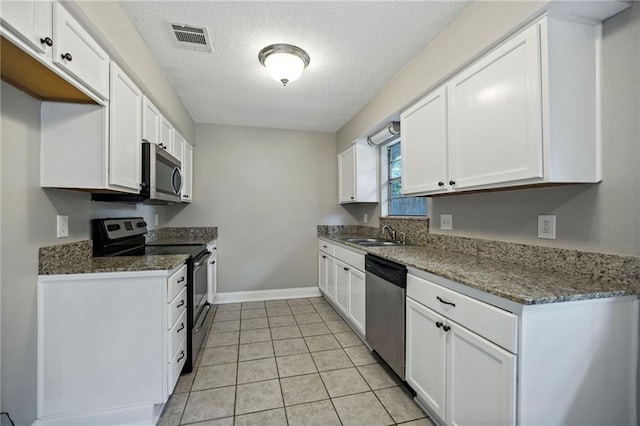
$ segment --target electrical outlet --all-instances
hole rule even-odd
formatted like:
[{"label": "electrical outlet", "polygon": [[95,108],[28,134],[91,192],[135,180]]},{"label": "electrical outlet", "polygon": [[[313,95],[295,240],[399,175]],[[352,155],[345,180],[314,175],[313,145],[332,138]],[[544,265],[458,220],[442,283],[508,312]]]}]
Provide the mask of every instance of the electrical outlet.
[{"label": "electrical outlet", "polygon": [[154,226],[158,226],[159,224],[159,215],[156,213],[154,216]]},{"label": "electrical outlet", "polygon": [[69,233],[69,219],[68,215],[57,215],[57,238],[61,238],[68,237]]},{"label": "electrical outlet", "polygon": [[538,238],[545,239],[556,239],[556,215],[538,215]]},{"label": "electrical outlet", "polygon": [[440,229],[443,230],[452,230],[452,214],[441,214],[440,217]]},{"label": "electrical outlet", "polygon": [[367,224],[368,222],[368,214],[366,213],[364,213],[364,217],[363,220],[364,224]]}]

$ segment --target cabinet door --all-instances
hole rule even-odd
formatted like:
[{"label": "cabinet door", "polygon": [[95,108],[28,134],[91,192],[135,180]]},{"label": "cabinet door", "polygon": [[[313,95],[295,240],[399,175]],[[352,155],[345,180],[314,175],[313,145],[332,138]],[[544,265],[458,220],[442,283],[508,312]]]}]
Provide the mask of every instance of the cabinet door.
[{"label": "cabinet door", "polygon": [[109,110],[110,118],[109,127],[110,131],[109,160],[109,184],[139,191],[141,179],[141,108],[142,96],[141,92],[136,86],[116,64],[112,62],[111,69],[111,90]]},{"label": "cabinet door", "polygon": [[402,138],[401,142],[402,156],[402,194],[413,194],[439,192],[446,191],[449,187],[447,175],[447,130],[446,97],[446,86],[442,86],[401,115]]},{"label": "cabinet door", "polygon": [[147,142],[157,144],[161,141],[159,137],[160,131],[161,114],[158,109],[153,105],[149,99],[145,96],[143,97],[142,110],[142,139]]},{"label": "cabinet door", "polygon": [[184,145],[186,141],[182,135],[174,129],[172,147],[171,154],[175,157],[182,162],[183,161],[183,157]]},{"label": "cabinet door", "polygon": [[57,1],[53,6],[53,62],[83,83],[104,99],[109,99],[109,64],[110,60],[107,54],[68,12]]},{"label": "cabinet door", "polygon": [[449,86],[449,137],[450,179],[455,182],[454,189],[543,177],[542,154],[541,75],[539,29],[537,24],[516,36],[453,78]]},{"label": "cabinet door", "polygon": [[318,285],[322,293],[327,294],[327,277],[328,269],[327,255],[320,253],[319,256],[319,262]]},{"label": "cabinet door", "polygon": [[171,123],[163,116],[161,116],[160,133],[160,137],[159,146],[170,153],[171,153],[173,149],[174,129]]},{"label": "cabinet door", "polygon": [[350,267],[344,263],[336,259],[335,260],[335,283],[336,291],[335,302],[342,311],[343,313],[348,314],[349,296],[349,283]]},{"label": "cabinet door", "polygon": [[53,44],[52,33],[52,6],[51,1],[35,0],[23,0],[21,1],[2,1],[0,4],[0,16],[3,24],[11,28],[16,35],[25,42],[39,54],[43,54],[49,51],[49,43]]},{"label": "cabinet door", "polygon": [[355,201],[355,180],[356,176],[355,157],[355,146],[352,147],[343,152],[338,155],[339,187],[339,203],[350,203]]},{"label": "cabinet door", "polygon": [[215,302],[215,298],[217,291],[217,248],[214,248],[213,251],[216,255],[211,258],[208,265],[208,301],[211,305]]},{"label": "cabinet door", "polygon": [[475,425],[479,424],[492,425],[515,425],[516,389],[516,356],[502,349],[477,335],[454,323],[448,322],[450,329],[447,333],[448,343],[447,390],[447,423],[453,425]]},{"label": "cabinet door", "polygon": [[336,276],[337,270],[336,266],[335,259],[327,255],[327,278],[326,283],[327,295],[330,300],[336,302]]},{"label": "cabinet door", "polygon": [[445,419],[446,339],[446,333],[435,323],[445,323],[444,318],[427,308],[407,297],[406,302],[406,379],[419,396],[440,419]]},{"label": "cabinet door", "polygon": [[185,142],[184,145],[182,167],[183,182],[183,186],[181,198],[183,202],[189,202],[189,203],[193,201],[193,148],[190,144]]},{"label": "cabinet door", "polygon": [[366,306],[365,274],[357,269],[349,268],[349,304],[348,315],[360,332],[365,336],[365,327],[366,321],[365,312]]}]

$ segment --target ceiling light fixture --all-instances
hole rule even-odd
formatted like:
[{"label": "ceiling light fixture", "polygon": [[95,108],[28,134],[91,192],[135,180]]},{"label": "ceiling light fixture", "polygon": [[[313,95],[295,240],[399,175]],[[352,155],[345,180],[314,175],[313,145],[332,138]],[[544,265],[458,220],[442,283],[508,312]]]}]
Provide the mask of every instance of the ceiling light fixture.
[{"label": "ceiling light fixture", "polygon": [[302,49],[296,46],[288,44],[274,44],[266,47],[260,51],[258,56],[260,62],[267,70],[273,79],[280,82],[285,86],[290,82],[294,81],[299,78],[303,71],[310,63],[310,56]]}]

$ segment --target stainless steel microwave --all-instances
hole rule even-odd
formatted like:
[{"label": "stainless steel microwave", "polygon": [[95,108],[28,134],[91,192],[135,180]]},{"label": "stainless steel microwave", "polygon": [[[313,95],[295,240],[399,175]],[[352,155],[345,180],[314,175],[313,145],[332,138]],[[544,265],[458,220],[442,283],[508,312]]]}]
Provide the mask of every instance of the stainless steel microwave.
[{"label": "stainless steel microwave", "polygon": [[181,170],[181,162],[162,148],[154,143],[142,142],[142,164],[141,189],[139,194],[92,194],[92,200],[97,201],[105,201],[131,203],[160,204],[169,204],[181,202],[181,193],[183,182]]}]

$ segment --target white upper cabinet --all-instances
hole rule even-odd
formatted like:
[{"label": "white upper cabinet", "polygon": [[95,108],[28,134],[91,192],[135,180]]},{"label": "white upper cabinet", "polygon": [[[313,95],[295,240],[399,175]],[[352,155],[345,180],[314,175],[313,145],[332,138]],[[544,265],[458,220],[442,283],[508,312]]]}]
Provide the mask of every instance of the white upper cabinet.
[{"label": "white upper cabinet", "polygon": [[183,160],[183,156],[184,144],[186,144],[186,140],[178,131],[174,129],[173,137],[172,149],[171,154],[175,157],[182,162]]},{"label": "white upper cabinet", "polygon": [[593,183],[601,181],[600,160],[599,65],[600,25],[546,16],[535,22],[456,75],[445,84],[402,113],[403,173],[403,193],[408,194],[435,194],[448,191],[462,191],[553,183]]},{"label": "white upper cabinet", "polygon": [[377,149],[369,146],[363,141],[357,141],[356,143],[338,155],[339,204],[363,202],[378,202]]},{"label": "white upper cabinet", "polygon": [[183,145],[182,165],[183,185],[181,195],[181,201],[189,203],[193,201],[193,146],[186,141]]},{"label": "white upper cabinet", "polygon": [[39,0],[25,0],[23,1],[4,1],[0,3],[0,16],[4,25],[7,25],[35,54],[46,54],[50,49],[53,44],[52,33],[52,6],[51,1]]},{"label": "white upper cabinet", "polygon": [[110,60],[107,54],[89,34],[69,13],[62,5],[56,2],[53,6],[53,62],[58,66],[86,85],[103,99],[109,99],[109,64]]},{"label": "white upper cabinet", "polygon": [[538,25],[533,25],[492,52],[453,78],[449,84],[450,95],[449,112],[450,179],[452,187],[463,188],[528,179],[542,179],[542,104],[539,29]]},{"label": "white upper cabinet", "polygon": [[109,184],[133,190],[139,190],[141,181],[141,115],[142,93],[123,71],[112,61],[111,65],[110,104],[110,115]]},{"label": "white upper cabinet", "polygon": [[447,191],[449,187],[447,175],[447,110],[446,85],[436,90],[412,107],[401,114],[402,144],[402,194],[409,194],[440,191]]},{"label": "white upper cabinet", "polygon": [[163,116],[161,116],[160,131],[160,140],[158,144],[159,146],[170,153],[172,153],[173,147],[174,132],[174,128],[172,124]]},{"label": "white upper cabinet", "polygon": [[93,192],[105,190],[130,193],[139,193],[141,177],[141,130],[142,94],[133,82],[113,62],[111,77],[111,99],[106,105],[43,102],[41,109],[41,170],[40,174],[42,187],[63,188]]},{"label": "white upper cabinet", "polygon": [[160,140],[160,131],[161,115],[159,111],[145,95],[142,102],[142,140],[151,143],[158,144]]}]

